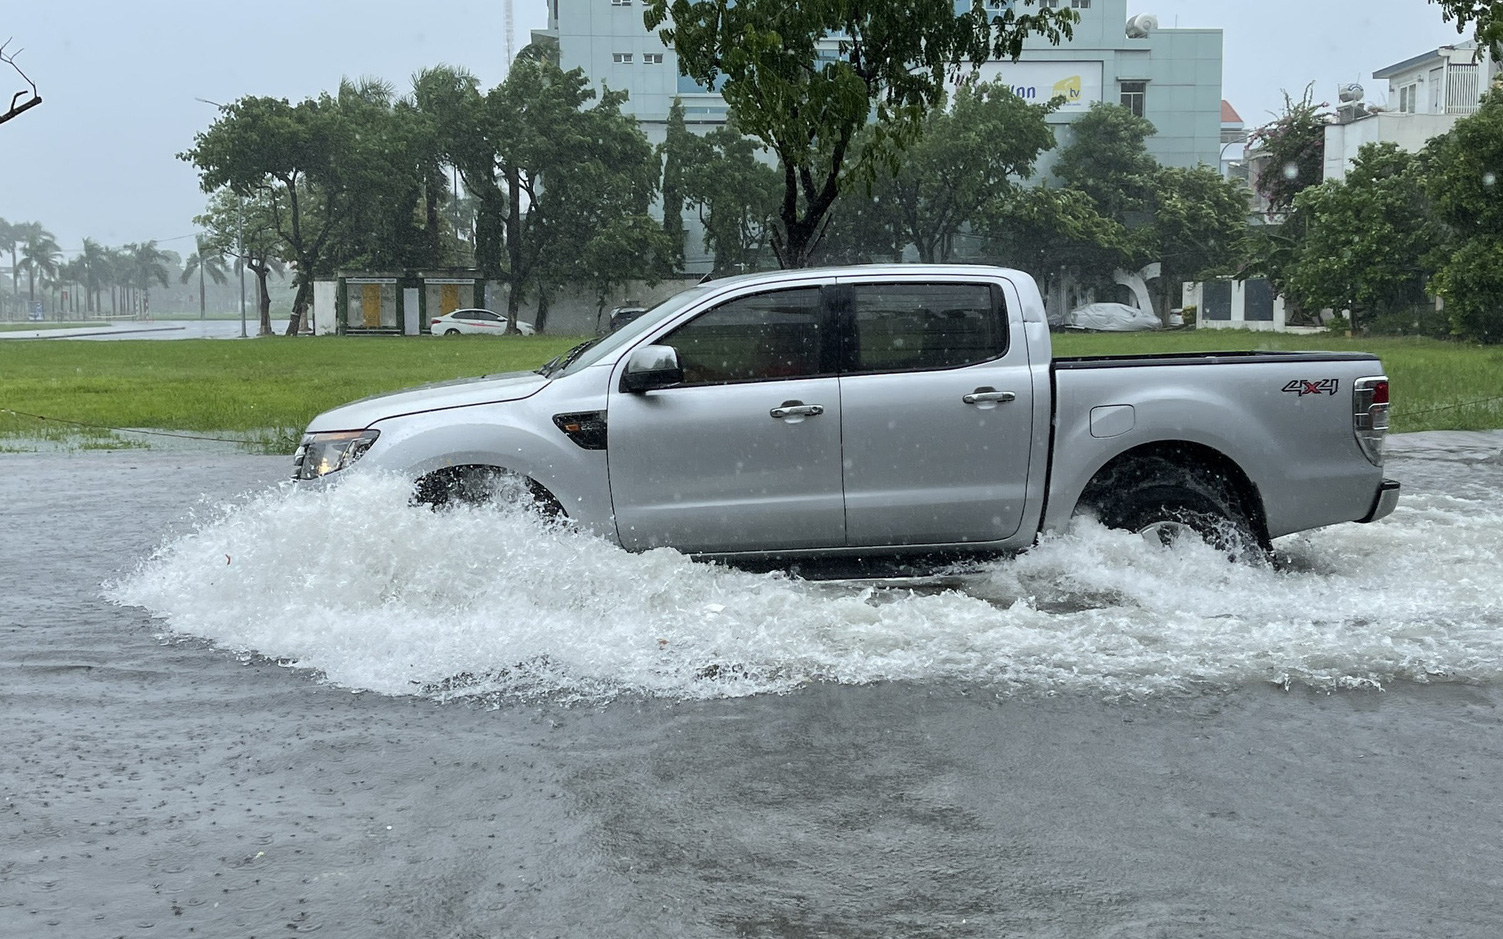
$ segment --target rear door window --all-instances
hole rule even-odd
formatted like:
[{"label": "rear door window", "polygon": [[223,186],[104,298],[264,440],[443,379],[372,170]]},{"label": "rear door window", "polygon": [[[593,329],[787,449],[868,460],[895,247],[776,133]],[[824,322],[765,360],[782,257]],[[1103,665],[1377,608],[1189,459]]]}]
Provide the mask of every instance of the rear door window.
[{"label": "rear door window", "polygon": [[936,283],[932,284],[858,284],[850,288],[850,314],[854,324],[852,346],[846,353],[846,373],[861,373],[958,368],[997,358],[1007,353],[1008,337],[1000,291],[987,284]]}]

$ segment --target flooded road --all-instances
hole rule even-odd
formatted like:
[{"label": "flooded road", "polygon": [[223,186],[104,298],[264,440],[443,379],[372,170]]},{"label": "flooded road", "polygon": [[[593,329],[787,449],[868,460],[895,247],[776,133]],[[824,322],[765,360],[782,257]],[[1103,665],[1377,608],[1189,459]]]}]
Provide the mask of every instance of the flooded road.
[{"label": "flooded road", "polygon": [[1393,437],[1389,473],[1406,484],[1394,517],[1281,540],[1274,568],[1230,566],[1198,547],[1144,553],[1136,541],[1087,524],[1017,559],[915,585],[813,584],[692,564],[668,552],[629,556],[592,539],[493,511],[429,514],[378,481],[293,500],[275,491],[287,459],[154,452],[1,455],[0,683],[0,936],[756,936],[1498,936],[1503,923],[1503,807],[1495,795],[1503,760],[1503,434]]}]

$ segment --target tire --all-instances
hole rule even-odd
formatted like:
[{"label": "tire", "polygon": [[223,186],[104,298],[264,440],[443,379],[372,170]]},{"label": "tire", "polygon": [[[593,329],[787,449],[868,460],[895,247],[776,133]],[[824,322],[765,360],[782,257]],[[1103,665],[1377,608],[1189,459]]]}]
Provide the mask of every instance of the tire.
[{"label": "tire", "polygon": [[414,487],[413,502],[437,509],[457,505],[475,506],[502,503],[519,504],[547,518],[564,518],[566,514],[557,499],[544,487],[533,479],[493,466],[463,466],[444,468],[419,479]]},{"label": "tire", "polygon": [[461,334],[459,330],[455,328],[449,328],[444,331],[443,335],[448,336],[456,336]]},{"label": "tire", "polygon": [[1151,543],[1167,547],[1186,537],[1196,537],[1228,555],[1231,560],[1262,561],[1268,549],[1230,482],[1205,466],[1188,467],[1157,457],[1125,464],[1103,478],[1092,482],[1081,506],[1092,511],[1105,527],[1138,533]]}]

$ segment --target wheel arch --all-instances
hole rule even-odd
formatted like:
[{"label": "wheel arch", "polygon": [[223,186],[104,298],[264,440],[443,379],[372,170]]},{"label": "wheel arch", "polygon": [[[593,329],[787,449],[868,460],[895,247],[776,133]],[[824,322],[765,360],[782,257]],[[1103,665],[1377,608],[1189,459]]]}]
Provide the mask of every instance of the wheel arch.
[{"label": "wheel arch", "polygon": [[1252,526],[1259,541],[1267,548],[1270,541],[1264,501],[1258,488],[1241,466],[1225,453],[1205,444],[1181,440],[1162,440],[1142,444],[1116,454],[1094,472],[1076,500],[1071,515],[1101,505],[1103,500],[1109,497],[1111,489],[1124,481],[1143,477],[1155,463],[1166,462],[1179,469],[1204,479],[1223,482]]},{"label": "wheel arch", "polygon": [[461,496],[465,482],[478,476],[514,476],[526,486],[542,513],[550,517],[569,517],[561,501],[547,486],[532,476],[511,469],[494,462],[480,462],[472,461],[446,464],[419,475],[413,482],[413,498],[416,502],[437,507]]}]

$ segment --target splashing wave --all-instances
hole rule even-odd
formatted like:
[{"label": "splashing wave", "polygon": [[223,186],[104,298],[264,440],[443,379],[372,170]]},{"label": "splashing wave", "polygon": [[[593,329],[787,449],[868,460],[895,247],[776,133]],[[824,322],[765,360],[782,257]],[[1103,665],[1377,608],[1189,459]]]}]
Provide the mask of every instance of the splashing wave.
[{"label": "splashing wave", "polygon": [[388,694],[545,696],[599,701],[623,694],[700,698],[787,691],[809,682],[962,681],[1010,692],[1069,691],[1136,697],[1262,682],[1338,687],[1435,680],[1487,681],[1503,676],[1503,578],[1498,577],[1501,518],[1491,503],[1437,495],[1408,496],[1394,517],[1374,526],[1346,525],[1282,541],[1278,564],[1264,567],[1230,564],[1208,547],[1150,548],[1137,538],[1084,521],[1021,556],[955,575],[900,586],[812,582],[697,563],[667,549],[634,555],[588,535],[494,507],[436,513],[407,503],[408,487],[394,479],[358,478],[321,492],[272,492],[220,511],[105,590],[114,602],[149,609],[175,635],[204,637],[223,648],[314,669],[339,686]]}]

